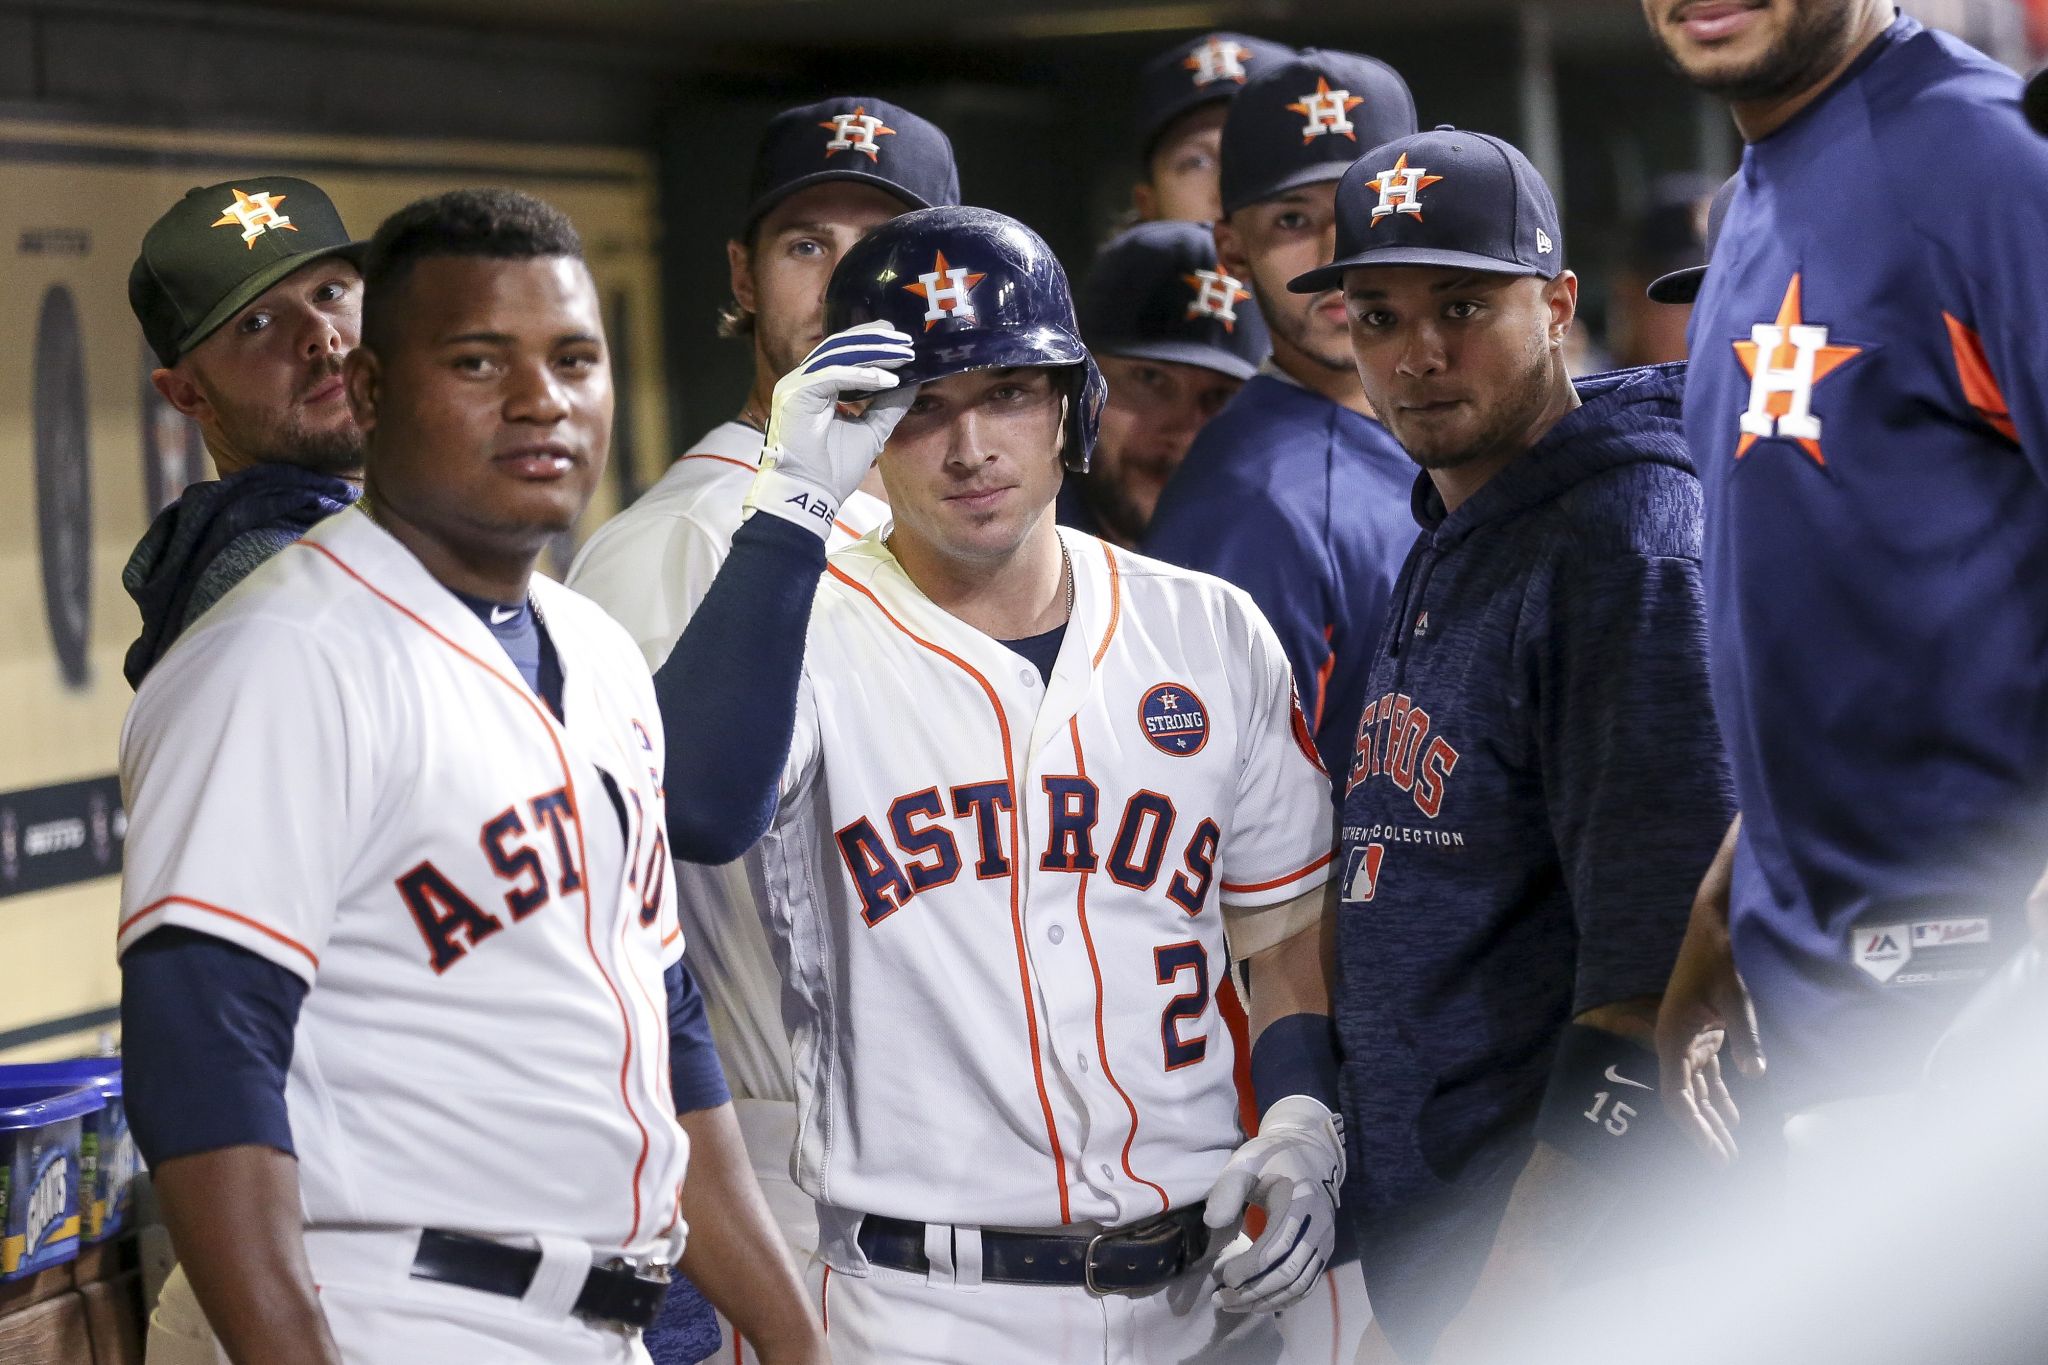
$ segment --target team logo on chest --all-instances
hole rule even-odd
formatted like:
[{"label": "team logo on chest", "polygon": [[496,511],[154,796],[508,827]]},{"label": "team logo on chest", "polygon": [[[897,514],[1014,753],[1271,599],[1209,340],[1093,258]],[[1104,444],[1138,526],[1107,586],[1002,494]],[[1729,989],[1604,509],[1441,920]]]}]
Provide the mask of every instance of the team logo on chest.
[{"label": "team logo on chest", "polygon": [[1738,360],[1751,380],[1749,403],[1740,418],[1735,458],[1741,459],[1758,439],[1778,438],[1793,441],[1819,466],[1826,467],[1821,445],[1822,421],[1812,410],[1813,389],[1835,371],[1861,354],[1864,347],[1830,343],[1828,327],[1803,321],[1800,274],[1793,274],[1774,322],[1753,325],[1750,340],[1732,342]]},{"label": "team logo on chest", "polygon": [[1364,102],[1363,97],[1354,96],[1346,89],[1331,89],[1326,78],[1318,77],[1316,89],[1299,97],[1297,101],[1286,106],[1288,110],[1302,115],[1304,119],[1303,140],[1305,145],[1318,136],[1337,133],[1357,142],[1355,127],[1347,115],[1351,109]]},{"label": "team logo on chest", "polygon": [[1194,73],[1193,82],[1198,88],[1223,80],[1243,84],[1248,79],[1244,61],[1252,55],[1250,50],[1233,41],[1213,37],[1183,60],[1183,65]]},{"label": "team logo on chest", "polygon": [[882,136],[895,135],[896,130],[886,127],[880,118],[866,114],[864,106],[857,106],[853,113],[836,115],[816,125],[833,133],[826,145],[827,157],[842,151],[852,150],[864,153],[873,161],[878,161],[880,148],[877,139]]},{"label": "team logo on chest", "polygon": [[1224,272],[1204,269],[1184,275],[1182,279],[1194,289],[1194,296],[1184,315],[1189,319],[1207,317],[1220,320],[1226,332],[1233,332],[1237,314],[1234,308],[1237,302],[1250,299],[1251,295],[1238,279]]},{"label": "team logo on chest", "polygon": [[256,239],[269,230],[279,229],[297,232],[289,217],[278,212],[277,207],[288,196],[264,191],[251,196],[235,187],[233,202],[222,207],[222,216],[209,226],[216,227],[240,226],[245,247],[252,249]]},{"label": "team logo on chest", "polygon": [[1444,176],[1430,175],[1424,167],[1409,167],[1405,151],[1400,155],[1392,168],[1380,171],[1375,179],[1367,182],[1364,187],[1377,192],[1380,198],[1370,214],[1370,225],[1375,228],[1382,222],[1397,214],[1411,215],[1418,223],[1423,221],[1420,191],[1443,180]]},{"label": "team logo on chest", "polygon": [[967,268],[950,266],[942,251],[935,253],[934,270],[920,275],[916,283],[903,286],[906,290],[924,299],[927,305],[924,320],[925,330],[948,318],[971,321],[977,318],[970,291],[986,277],[984,273],[971,273]]},{"label": "team logo on chest", "polygon": [[1140,722],[1147,740],[1158,750],[1172,756],[1193,756],[1205,746],[1209,731],[1209,719],[1204,706],[1191,689],[1176,683],[1162,683],[1145,692],[1140,705]]}]

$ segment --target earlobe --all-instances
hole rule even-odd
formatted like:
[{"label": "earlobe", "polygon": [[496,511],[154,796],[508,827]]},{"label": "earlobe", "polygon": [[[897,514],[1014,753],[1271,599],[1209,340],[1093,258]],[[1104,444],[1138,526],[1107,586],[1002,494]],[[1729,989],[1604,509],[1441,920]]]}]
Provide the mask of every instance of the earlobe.
[{"label": "earlobe", "polygon": [[757,311],[755,290],[751,272],[750,252],[744,244],[736,240],[730,240],[726,243],[729,271],[729,287],[734,300],[743,311],[753,313]]},{"label": "earlobe", "polygon": [[209,405],[198,385],[174,368],[156,368],[150,375],[151,384],[166,403],[182,415],[195,421],[203,421],[209,410]]},{"label": "earlobe", "polygon": [[1134,184],[1132,192],[1132,203],[1134,212],[1139,221],[1153,221],[1157,214],[1157,197],[1153,188],[1147,181],[1139,181]]},{"label": "earlobe", "polygon": [[1227,274],[1246,284],[1250,289],[1250,272],[1236,229],[1226,220],[1219,220],[1211,226],[1217,253],[1219,268]]},{"label": "earlobe", "polygon": [[366,345],[359,345],[345,357],[343,375],[348,402],[356,424],[366,434],[374,430],[379,373],[376,357]]}]

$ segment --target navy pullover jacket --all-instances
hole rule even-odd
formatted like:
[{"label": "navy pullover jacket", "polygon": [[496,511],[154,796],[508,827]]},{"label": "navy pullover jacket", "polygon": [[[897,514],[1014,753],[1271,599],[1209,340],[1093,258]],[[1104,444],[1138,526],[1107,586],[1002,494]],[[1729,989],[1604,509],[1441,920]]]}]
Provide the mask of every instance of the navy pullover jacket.
[{"label": "navy pullover jacket", "polygon": [[1419,1359],[1476,1277],[1513,1179],[1531,1149],[1534,1120],[1562,1028],[1578,1013],[1664,990],[1699,881],[1732,817],[1731,788],[1709,697],[1701,568],[1701,491],[1680,428],[1682,365],[1588,377],[1577,384],[1583,403],[1448,516],[1426,474],[1415,483],[1414,511],[1424,530],[1404,565],[1373,667],[1357,743],[1342,780],[1339,1022],[1357,1186],[1351,1201],[1376,1314],[1402,1353]]}]

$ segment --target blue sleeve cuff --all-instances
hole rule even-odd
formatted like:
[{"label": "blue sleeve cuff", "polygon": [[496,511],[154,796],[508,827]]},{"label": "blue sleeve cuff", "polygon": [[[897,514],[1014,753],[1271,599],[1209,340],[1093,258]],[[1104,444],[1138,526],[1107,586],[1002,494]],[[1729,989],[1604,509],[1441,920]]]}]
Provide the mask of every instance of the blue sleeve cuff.
[{"label": "blue sleeve cuff", "polygon": [[1317,1100],[1334,1113],[1339,1111],[1338,1075],[1339,1071],[1337,1032],[1331,1016],[1303,1012],[1278,1019],[1263,1029],[1252,1049],[1251,1076],[1258,1111],[1262,1115],[1281,1099],[1300,1094]]},{"label": "blue sleeve cuff", "polygon": [[145,936],[122,957],[123,1072],[126,1110],[139,1152],[150,1167],[176,1157],[238,1145],[262,1145],[295,1155],[284,1093],[297,1018],[308,987],[296,974],[222,939],[177,926],[165,926]]},{"label": "blue sleeve cuff", "polygon": [[670,1066],[673,1101],[678,1115],[708,1109],[730,1102],[731,1096],[711,1034],[703,996],[683,960],[678,960],[663,975],[667,991],[670,1039]]}]

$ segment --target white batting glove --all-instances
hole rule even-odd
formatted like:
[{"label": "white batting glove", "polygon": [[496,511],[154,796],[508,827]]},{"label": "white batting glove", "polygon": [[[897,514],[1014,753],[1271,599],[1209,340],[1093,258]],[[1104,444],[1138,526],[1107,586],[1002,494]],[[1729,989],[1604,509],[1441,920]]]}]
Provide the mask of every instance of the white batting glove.
[{"label": "white batting glove", "polygon": [[1204,1222],[1213,1230],[1239,1223],[1249,1203],[1266,1209],[1267,1225],[1256,1241],[1241,1231],[1216,1261],[1212,1272],[1219,1285],[1213,1299],[1222,1310],[1245,1313],[1278,1311],[1297,1302],[1310,1291],[1334,1251],[1337,1201],[1346,1166],[1341,1120],[1316,1099],[1293,1094],[1274,1103],[1261,1120],[1259,1135],[1236,1150],[1208,1196]]},{"label": "white batting glove", "polygon": [[[763,459],[743,505],[749,510],[769,513],[813,530],[822,539],[828,539],[842,501],[858,487],[916,394],[916,385],[902,387],[893,371],[914,358],[911,337],[878,320],[825,338],[795,369],[778,381],[772,393]],[[839,411],[840,395],[848,391],[877,394],[858,416]]]}]

